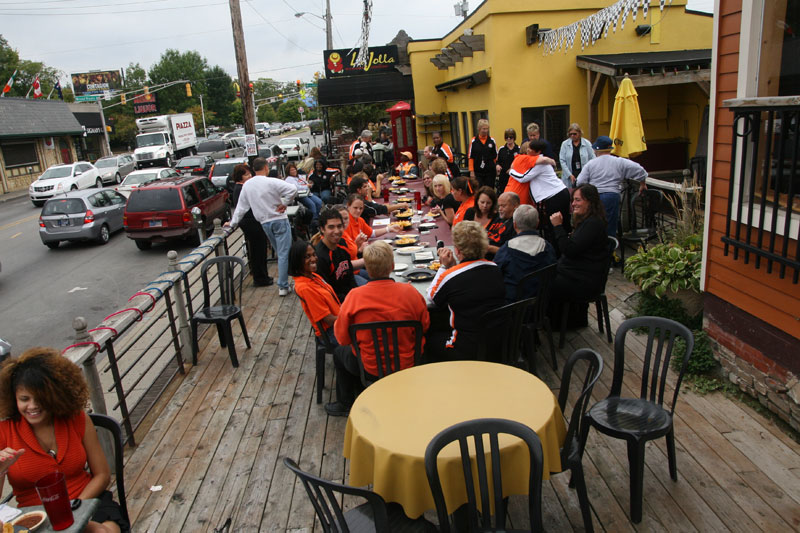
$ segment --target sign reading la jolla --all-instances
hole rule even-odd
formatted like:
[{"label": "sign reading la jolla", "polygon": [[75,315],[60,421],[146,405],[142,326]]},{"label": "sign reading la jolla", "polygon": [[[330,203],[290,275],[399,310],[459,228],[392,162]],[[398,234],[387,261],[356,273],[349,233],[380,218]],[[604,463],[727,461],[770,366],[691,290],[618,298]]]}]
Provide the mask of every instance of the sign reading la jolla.
[{"label": "sign reading la jolla", "polygon": [[354,66],[359,49],[349,50],[345,49],[324,51],[324,59],[327,79],[348,76],[392,72],[398,61],[398,53],[397,46],[393,46],[370,47],[366,64],[362,66]]}]

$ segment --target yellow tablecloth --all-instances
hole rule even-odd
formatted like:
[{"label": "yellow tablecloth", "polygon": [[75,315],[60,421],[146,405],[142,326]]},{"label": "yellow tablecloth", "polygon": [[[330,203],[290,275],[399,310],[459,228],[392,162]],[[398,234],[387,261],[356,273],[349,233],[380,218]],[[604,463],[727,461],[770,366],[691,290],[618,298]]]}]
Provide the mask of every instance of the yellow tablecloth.
[{"label": "yellow tablecloth", "polygon": [[[344,456],[350,460],[349,484],[356,486],[373,485],[373,490],[387,501],[400,503],[409,517],[418,517],[426,510],[435,508],[424,468],[424,456],[427,445],[436,434],[455,423],[478,418],[504,418],[520,422],[533,429],[541,439],[544,455],[544,477],[561,470],[559,451],[566,433],[563,417],[554,395],[542,381],[523,370],[500,364],[471,361],[460,361],[425,365],[401,371],[380,380],[366,389],[355,401],[348,419],[344,442]],[[508,436],[500,439],[503,495],[528,494],[528,460],[526,446],[520,440]],[[450,445],[439,454],[439,466],[446,502],[451,512],[466,501],[458,445]]]}]

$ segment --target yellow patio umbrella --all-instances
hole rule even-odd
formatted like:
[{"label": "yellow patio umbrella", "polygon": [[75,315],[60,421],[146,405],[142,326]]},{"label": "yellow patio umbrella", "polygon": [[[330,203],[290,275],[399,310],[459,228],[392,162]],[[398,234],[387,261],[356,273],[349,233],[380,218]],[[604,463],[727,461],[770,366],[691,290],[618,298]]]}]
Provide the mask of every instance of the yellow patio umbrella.
[{"label": "yellow patio umbrella", "polygon": [[638,101],[638,94],[631,80],[626,76],[620,84],[615,100],[609,136],[613,141],[614,146],[611,153],[618,156],[629,158],[647,150],[645,136]]}]

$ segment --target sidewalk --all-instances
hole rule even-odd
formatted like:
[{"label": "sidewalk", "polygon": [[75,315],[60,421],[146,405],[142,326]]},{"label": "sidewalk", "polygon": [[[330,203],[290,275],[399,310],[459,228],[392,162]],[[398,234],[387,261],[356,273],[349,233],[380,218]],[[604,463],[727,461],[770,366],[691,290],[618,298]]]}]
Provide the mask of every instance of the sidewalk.
[{"label": "sidewalk", "polygon": [[21,190],[9,192],[8,193],[0,194],[0,204],[18,199],[22,197],[26,197],[28,194],[28,189],[22,189]]}]

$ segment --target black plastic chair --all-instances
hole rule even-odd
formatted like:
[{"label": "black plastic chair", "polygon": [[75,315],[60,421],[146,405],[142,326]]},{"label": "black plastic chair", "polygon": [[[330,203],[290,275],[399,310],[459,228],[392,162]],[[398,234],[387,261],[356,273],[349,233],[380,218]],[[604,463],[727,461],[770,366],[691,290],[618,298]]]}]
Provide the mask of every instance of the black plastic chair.
[{"label": "black plastic chair", "polygon": [[[635,523],[640,523],[642,516],[643,482],[645,447],[646,442],[661,437],[666,437],[670,477],[677,482],[677,477],[673,424],[673,414],[681,382],[694,345],[694,339],[690,330],[683,325],[665,318],[644,316],[630,319],[622,323],[616,332],[614,367],[614,373],[609,396],[592,406],[586,415],[589,424],[582,425],[581,442],[585,444],[590,425],[603,433],[627,442],[630,477],[631,520]],[[646,328],[648,332],[644,356],[640,394],[639,398],[621,398],[625,353],[625,340],[628,332],[635,328]],[[681,367],[675,386],[671,404],[668,409],[663,407],[669,364],[677,337],[684,339],[685,350]]]},{"label": "black plastic chair", "polygon": [[117,490],[117,498],[124,519],[130,524],[130,520],[126,500],[126,495],[124,482],[123,445],[123,437],[122,428],[116,420],[106,415],[95,413],[90,413],[89,416],[95,426],[109,431],[113,436],[114,452],[115,475]]},{"label": "black plastic chair", "polygon": [[[283,463],[299,477],[307,493],[325,533],[355,533],[359,532],[394,533],[437,532],[436,526],[422,518],[410,519],[404,513],[400,505],[394,504],[388,506],[381,496],[368,490],[347,486],[322,479],[301,470],[293,459],[285,457]],[[342,510],[337,494],[350,495],[365,499],[365,503],[346,512]]]},{"label": "black plastic chair", "polygon": [[[599,334],[603,334],[604,330],[603,321],[605,324],[605,330],[609,344],[613,341],[611,332],[608,302],[605,292],[609,272],[613,259],[613,253],[619,247],[619,243],[615,237],[607,237],[608,241],[608,252],[607,261],[603,268],[602,288],[599,294],[589,296],[583,302],[595,303]],[[565,301],[562,307],[562,312],[559,344],[559,348],[563,348],[565,344],[565,340],[566,326],[569,313],[569,302]]]},{"label": "black plastic chair", "polygon": [[[240,258],[232,256],[221,256],[209,259],[202,265],[201,272],[204,299],[203,308],[196,312],[191,319],[193,364],[197,364],[198,345],[197,336],[197,331],[199,323],[210,323],[216,325],[221,346],[228,348],[231,361],[234,367],[239,366],[234,343],[231,322],[238,318],[248,350],[251,346],[241,308],[236,302],[241,303],[242,283],[244,276],[245,262]],[[220,296],[220,304],[212,307],[208,275],[208,270],[213,265],[217,265],[217,276],[219,280]],[[235,273],[237,264],[240,272]]]},{"label": "black plastic chair", "polygon": [[[557,273],[557,262],[525,275],[518,283],[516,296],[518,300],[527,295],[536,295],[536,301],[525,324],[525,328],[529,342],[529,351],[530,371],[535,373],[535,358],[538,347],[537,337],[537,330],[541,329],[546,332],[550,348],[552,370],[557,370],[557,363],[555,346],[552,333],[552,326],[547,312],[550,301],[552,285]],[[536,288],[531,291],[530,286],[535,284]]]},{"label": "black plastic chair", "polygon": [[[349,329],[350,337],[355,354],[358,359],[362,384],[366,387],[375,381],[401,369],[401,364],[398,343],[398,333],[401,328],[413,328],[415,333],[414,366],[419,365],[421,360],[423,332],[421,322],[414,320],[404,320],[402,321],[393,321],[373,322],[351,325]],[[359,331],[366,331],[370,333],[376,358],[376,363],[378,374],[376,379],[368,377],[364,368],[358,335]]]},{"label": "black plastic chair", "polygon": [[659,239],[664,225],[663,207],[665,202],[665,197],[662,191],[655,189],[647,189],[643,191],[638,191],[631,197],[629,218],[630,222],[628,231],[619,233],[621,262],[624,264],[625,257],[625,245],[629,244],[636,248],[640,246],[646,249],[648,241]]},{"label": "black plastic chair", "polygon": [[[543,531],[541,502],[543,465],[543,453],[540,440],[533,430],[518,422],[502,419],[487,418],[467,421],[453,425],[437,434],[428,445],[425,455],[426,472],[436,507],[440,533],[448,533],[452,530],[438,470],[437,458],[440,451],[451,442],[459,441],[466,493],[468,500],[466,512],[470,532],[506,531],[510,533],[516,530],[505,530],[507,510],[502,491],[502,483],[498,434],[510,434],[523,440],[528,447],[530,460],[528,502],[532,531],[537,532]],[[488,436],[490,450],[492,491],[489,490],[488,470],[486,460],[476,460],[478,482],[477,493],[473,476],[469,446],[472,440],[475,458],[485,458],[484,435]],[[491,524],[490,500],[494,500],[495,524]],[[482,512],[478,510],[477,499],[480,498]]]},{"label": "black plastic chair", "polygon": [[[316,402],[318,404],[322,403],[322,399],[325,377],[325,357],[327,353],[333,356],[334,351],[334,347],[326,335],[318,336],[315,331],[315,356],[317,397]],[[316,325],[319,331],[325,331],[324,322],[319,320]],[[302,301],[304,300],[295,292],[298,298]]]},{"label": "black plastic chair", "polygon": [[572,412],[568,422],[568,428],[564,444],[560,452],[562,471],[571,471],[570,487],[576,488],[586,533],[593,533],[593,525],[582,463],[584,448],[581,438],[583,426],[588,424],[584,417],[587,406],[590,401],[593,388],[602,373],[604,365],[602,357],[594,350],[584,348],[576,351],[570,356],[566,363],[562,374],[558,400],[562,413],[566,413],[566,406],[573,369],[577,362],[585,361],[587,365],[581,393],[573,406]]},{"label": "black plastic chair", "polygon": [[513,366],[517,365],[526,316],[535,303],[535,298],[528,298],[489,311],[483,314],[480,321],[483,327],[476,357],[481,361],[489,361]]}]

